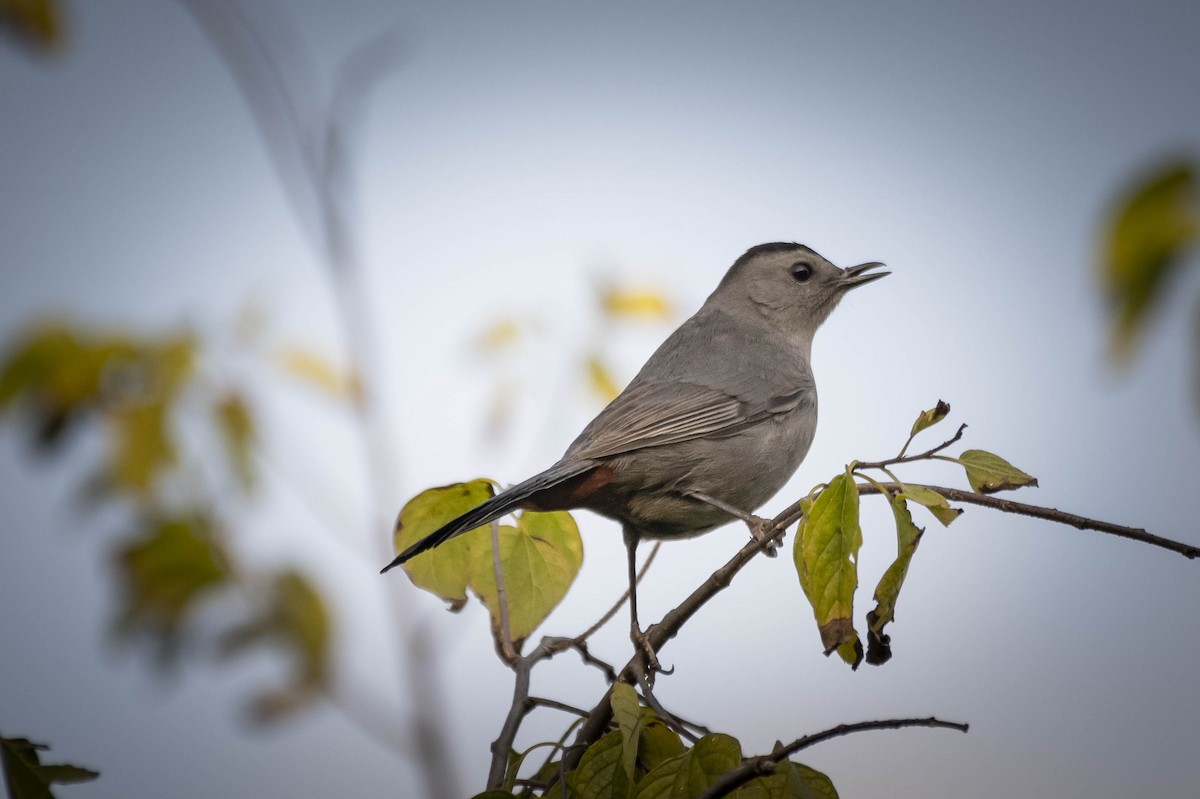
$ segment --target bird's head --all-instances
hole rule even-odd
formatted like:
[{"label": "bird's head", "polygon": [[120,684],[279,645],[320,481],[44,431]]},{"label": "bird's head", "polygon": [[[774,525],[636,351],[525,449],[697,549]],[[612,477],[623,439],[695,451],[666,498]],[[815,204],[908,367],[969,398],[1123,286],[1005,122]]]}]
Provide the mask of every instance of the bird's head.
[{"label": "bird's head", "polygon": [[849,290],[886,276],[889,272],[871,271],[884,265],[874,261],[843,269],[836,266],[807,246],[794,243],[769,243],[752,247],[735,262],[708,301],[731,310],[735,307],[749,308],[766,319],[773,327],[790,335],[810,338]]}]

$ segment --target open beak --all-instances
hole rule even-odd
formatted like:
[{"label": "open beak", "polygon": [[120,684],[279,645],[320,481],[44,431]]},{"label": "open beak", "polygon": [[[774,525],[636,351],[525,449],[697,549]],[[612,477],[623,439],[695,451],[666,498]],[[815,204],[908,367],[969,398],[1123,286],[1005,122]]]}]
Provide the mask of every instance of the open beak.
[{"label": "open beak", "polygon": [[870,270],[886,266],[879,262],[870,262],[846,268],[844,271],[843,284],[846,290],[861,286],[891,274],[890,272],[870,272]]}]

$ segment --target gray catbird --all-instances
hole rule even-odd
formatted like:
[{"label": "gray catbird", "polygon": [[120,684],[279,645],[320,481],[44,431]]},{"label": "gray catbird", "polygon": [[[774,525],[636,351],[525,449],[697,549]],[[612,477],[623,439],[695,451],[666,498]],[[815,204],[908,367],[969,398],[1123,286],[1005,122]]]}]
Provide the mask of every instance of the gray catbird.
[{"label": "gray catbird", "polygon": [[686,537],[705,532],[760,507],[787,482],[806,455],[814,436],[817,420],[817,396],[810,365],[813,334],[848,290],[889,274],[870,270],[883,264],[873,262],[841,270],[808,247],[791,242],[756,245],[738,258],[703,306],[660,346],[630,383],[583,431],[555,465],[495,496],[404,550],[383,571],[519,508],[538,511],[586,508],[622,523],[629,556],[632,638],[653,658],[638,625],[634,587],[636,545],[642,537]]}]

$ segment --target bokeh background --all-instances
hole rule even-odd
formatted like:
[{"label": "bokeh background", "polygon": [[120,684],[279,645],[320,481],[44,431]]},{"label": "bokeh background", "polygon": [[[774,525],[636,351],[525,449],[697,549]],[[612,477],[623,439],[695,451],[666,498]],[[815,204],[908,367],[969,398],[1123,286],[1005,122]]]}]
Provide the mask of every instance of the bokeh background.
[{"label": "bokeh background", "polygon": [[[671,300],[677,322],[696,308],[742,250],[761,241],[801,240],[839,264],[886,260],[894,276],[850,296],[818,336],[813,359],[822,402],[817,442],[791,485],[765,508],[777,511],[853,458],[882,458],[897,450],[917,412],[945,398],[970,445],[997,452],[1041,480],[1023,499],[1198,542],[1200,432],[1192,392],[1195,274],[1180,283],[1130,368],[1118,372],[1106,357],[1108,326],[1096,280],[1099,239],[1115,196],[1147,164],[1200,142],[1200,6],[1192,2],[943,4],[358,2],[265,4],[238,4],[284,55],[289,74],[321,98],[340,59],[382,31],[394,30],[397,63],[374,87],[353,140],[353,228],[377,347],[368,368],[387,414],[385,447],[398,461],[388,514],[421,488],[483,475],[512,483],[552,462],[599,406],[580,365],[600,341],[618,379],[628,379],[671,327],[661,320],[606,328],[595,299],[604,281],[653,287]],[[737,736],[752,751],[845,721],[930,714],[972,723],[969,735],[922,730],[860,735],[823,744],[804,759],[831,776],[843,796],[1191,797],[1200,793],[1197,745],[1200,581],[1196,564],[1141,544],[972,508],[948,530],[930,520],[898,608],[892,663],[855,672],[823,656],[788,557],[754,563],[668,647],[658,695],[670,709]],[[297,345],[341,360],[346,348],[328,272],[228,65],[183,4],[119,1],[66,5],[66,36],[54,53],[31,53],[9,40],[0,51],[0,342],[47,315],[150,334],[189,325],[220,355],[227,330],[255,314],[273,347]],[[220,665],[195,657],[168,675],[111,638],[110,519],[81,510],[74,496],[97,444],[84,441],[61,458],[38,457],[18,423],[0,424],[0,732],[52,742],[55,757],[100,769],[100,780],[62,792],[74,797],[324,795],[395,796],[420,791],[414,770],[328,702],[266,730],[247,725],[241,708],[252,689],[282,670],[269,654]],[[397,600],[377,573],[383,530],[368,511],[368,476],[346,407],[301,389],[274,390],[280,378],[248,365],[261,412],[264,479],[254,500],[235,499],[245,558],[304,569],[327,595],[335,621],[338,682],[381,719],[402,720],[411,694],[385,605]],[[480,789],[512,684],[495,656],[481,608],[446,615],[437,600],[408,589],[398,599],[431,633],[462,794]],[[575,634],[609,606],[624,586],[623,546],[613,524],[580,514],[587,556],[576,586],[542,631]],[[744,542],[744,529],[735,526],[663,549],[641,593],[644,619],[659,617]],[[589,706],[603,691],[600,677],[564,655],[536,673],[534,692]],[[890,515],[878,500],[865,513],[860,606],[895,551]],[[478,353],[480,331],[516,319],[522,336],[502,358]],[[620,621],[596,638],[596,654],[622,661],[628,642]],[[562,719],[541,710],[528,721],[524,744],[557,735]],[[500,384],[510,385],[508,423],[488,426]],[[927,471],[930,481],[961,481],[953,471]]]}]

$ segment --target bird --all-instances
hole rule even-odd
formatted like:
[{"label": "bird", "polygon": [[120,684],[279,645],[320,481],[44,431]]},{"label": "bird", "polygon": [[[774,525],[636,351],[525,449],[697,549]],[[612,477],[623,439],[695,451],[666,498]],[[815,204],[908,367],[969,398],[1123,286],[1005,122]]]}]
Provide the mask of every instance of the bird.
[{"label": "bird", "polygon": [[544,471],[506,489],[408,547],[381,571],[385,572],[457,536],[517,510],[544,511],[586,509],[620,522],[627,551],[632,642],[647,655],[647,664],[657,669],[657,659],[637,620],[636,549],[642,539],[674,539],[695,536],[739,518],[746,520],[786,484],[808,453],[817,427],[817,392],[811,368],[813,336],[847,292],[888,275],[879,261],[840,269],[808,246],[788,241],[756,245],[737,258],[702,306],[661,344],[629,384],[583,430],[558,461]]}]

